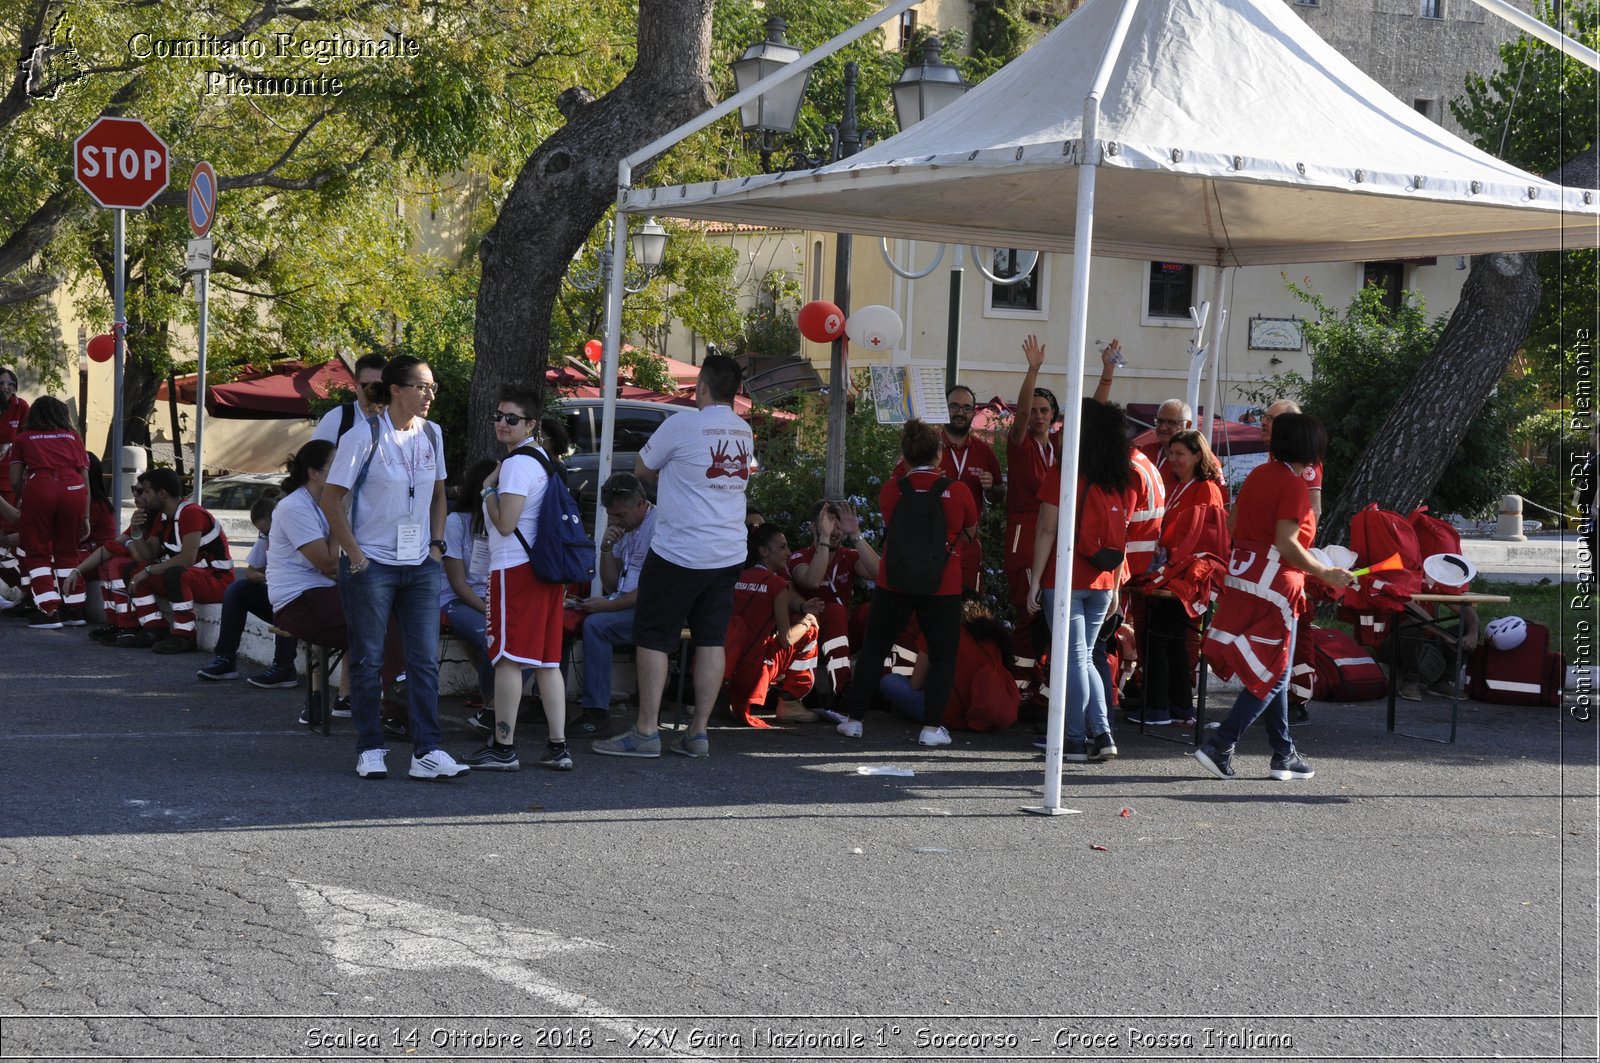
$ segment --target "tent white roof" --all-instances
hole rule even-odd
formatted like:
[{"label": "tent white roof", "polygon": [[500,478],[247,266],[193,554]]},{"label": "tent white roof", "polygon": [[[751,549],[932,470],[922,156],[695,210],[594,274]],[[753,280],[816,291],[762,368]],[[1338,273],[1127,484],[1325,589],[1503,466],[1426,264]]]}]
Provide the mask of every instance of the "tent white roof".
[{"label": "tent white roof", "polygon": [[1563,189],[1479,151],[1399,101],[1315,34],[1280,0],[1136,0],[1128,39],[1111,72],[1096,141],[1083,142],[1083,104],[1111,40],[1123,0],[1092,0],[1026,53],[933,117],[846,160],[811,171],[682,186],[629,189],[620,202],[632,212],[1063,252],[1072,251],[1078,162],[1095,157],[1101,165],[1094,207],[1094,251],[1100,255],[1234,265],[1379,259],[1600,245],[1600,207],[1594,190]]}]

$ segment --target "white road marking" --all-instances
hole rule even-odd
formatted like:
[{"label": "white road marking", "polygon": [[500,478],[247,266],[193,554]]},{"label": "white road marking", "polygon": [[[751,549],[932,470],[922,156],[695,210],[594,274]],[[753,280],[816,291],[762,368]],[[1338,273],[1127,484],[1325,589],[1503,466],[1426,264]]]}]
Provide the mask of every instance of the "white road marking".
[{"label": "white road marking", "polygon": [[[512,925],[340,887],[289,880],[302,909],[323,939],[325,949],[344,974],[355,976],[399,970],[417,971],[440,968],[475,968],[492,979],[517,988],[559,1010],[587,1017],[633,1044],[639,1040],[640,1027],[586,995],[536,977],[527,964],[566,952],[610,948],[602,943],[580,938],[565,938],[548,931]],[[662,1058],[704,1057],[701,1053],[662,1051]]]}]

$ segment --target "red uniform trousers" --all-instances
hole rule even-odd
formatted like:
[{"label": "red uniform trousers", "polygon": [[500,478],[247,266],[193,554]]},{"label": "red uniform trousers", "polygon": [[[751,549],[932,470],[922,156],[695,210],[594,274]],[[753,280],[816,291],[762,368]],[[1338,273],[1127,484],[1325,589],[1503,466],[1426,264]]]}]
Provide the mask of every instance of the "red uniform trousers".
[{"label": "red uniform trousers", "polygon": [[817,629],[813,623],[804,637],[789,646],[782,646],[776,635],[770,636],[761,644],[750,647],[732,669],[728,677],[730,711],[754,728],[771,726],[755,716],[755,712],[765,706],[772,684],[777,682],[780,693],[789,699],[800,700],[810,693],[815,681],[818,648]]},{"label": "red uniform trousers", "polygon": [[30,475],[23,489],[20,524],[21,546],[27,561],[27,573],[35,606],[45,613],[57,611],[62,605],[82,606],[86,599],[82,584],[64,604],[56,583],[73,570],[81,559],[79,547],[88,505],[88,490],[81,476],[75,472],[38,471]]},{"label": "red uniform trousers", "polygon": [[847,607],[837,602],[828,602],[819,621],[819,644],[820,656],[827,673],[831,692],[837,695],[848,686],[852,677],[852,646],[858,642],[853,639],[852,618]]},{"label": "red uniform trousers", "polygon": [[129,632],[137,628],[127,581],[136,573],[145,567],[143,562],[127,554],[123,553],[104,562],[99,569],[102,597],[107,624]]},{"label": "red uniform trousers", "polygon": [[224,592],[233,579],[232,570],[218,570],[197,566],[193,567],[175,566],[164,571],[160,576],[143,578],[134,594],[132,601],[139,625],[150,630],[165,630],[167,626],[159,608],[158,598],[169,601],[172,614],[171,633],[178,637],[195,638],[195,623],[194,608],[196,603],[215,604],[222,602]]}]

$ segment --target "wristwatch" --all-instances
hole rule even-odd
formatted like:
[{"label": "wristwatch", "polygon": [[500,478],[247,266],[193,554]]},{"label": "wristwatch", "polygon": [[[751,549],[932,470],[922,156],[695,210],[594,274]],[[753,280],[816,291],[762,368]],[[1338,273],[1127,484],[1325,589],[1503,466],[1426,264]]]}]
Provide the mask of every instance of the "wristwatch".
[{"label": "wristwatch", "polygon": [[444,539],[431,539],[428,544],[429,546],[438,548],[442,553],[445,551],[447,544]]}]

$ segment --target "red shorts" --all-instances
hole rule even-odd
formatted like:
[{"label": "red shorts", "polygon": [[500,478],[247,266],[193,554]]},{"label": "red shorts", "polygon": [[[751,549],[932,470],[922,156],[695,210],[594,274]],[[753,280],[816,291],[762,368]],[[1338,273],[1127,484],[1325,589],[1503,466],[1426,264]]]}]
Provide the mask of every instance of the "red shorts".
[{"label": "red shorts", "polygon": [[564,585],[544,582],[537,577],[528,563],[509,569],[491,571],[489,575],[486,622],[488,654],[492,662],[508,659],[529,668],[559,667],[562,647]]}]

